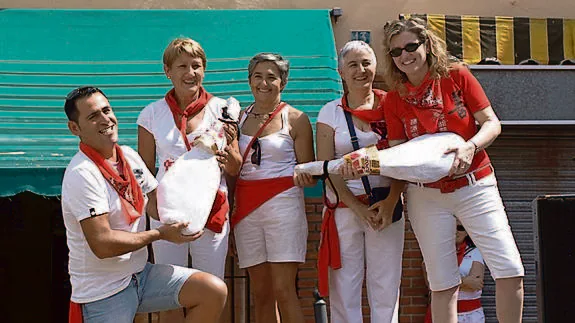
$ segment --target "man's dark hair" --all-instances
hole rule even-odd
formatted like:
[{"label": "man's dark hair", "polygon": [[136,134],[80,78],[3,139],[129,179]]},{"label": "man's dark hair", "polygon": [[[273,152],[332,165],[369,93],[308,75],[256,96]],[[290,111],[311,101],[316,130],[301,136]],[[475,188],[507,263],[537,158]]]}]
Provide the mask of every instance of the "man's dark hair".
[{"label": "man's dark hair", "polygon": [[103,91],[96,87],[90,86],[83,86],[75,89],[70,92],[66,97],[64,108],[65,112],[67,116],[68,120],[78,122],[78,112],[76,102],[80,99],[90,96],[95,93],[99,93],[103,95],[103,96],[107,98]]}]

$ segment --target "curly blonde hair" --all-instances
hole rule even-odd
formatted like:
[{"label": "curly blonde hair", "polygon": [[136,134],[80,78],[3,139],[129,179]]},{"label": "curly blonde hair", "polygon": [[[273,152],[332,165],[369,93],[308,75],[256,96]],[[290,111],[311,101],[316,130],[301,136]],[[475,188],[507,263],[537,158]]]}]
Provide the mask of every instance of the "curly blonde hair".
[{"label": "curly blonde hair", "polygon": [[401,93],[405,91],[404,83],[408,81],[406,74],[400,71],[394,62],[390,54],[391,47],[390,44],[393,37],[405,31],[415,34],[419,40],[425,44],[429,49],[429,53],[427,53],[426,61],[429,67],[430,77],[437,79],[448,76],[453,64],[457,59],[448,56],[445,42],[434,33],[426,28],[426,22],[420,18],[412,17],[414,18],[394,20],[386,23],[384,27],[384,41],[383,43],[384,53],[382,61],[384,73],[383,74],[385,83],[389,88],[389,90],[396,90]]}]

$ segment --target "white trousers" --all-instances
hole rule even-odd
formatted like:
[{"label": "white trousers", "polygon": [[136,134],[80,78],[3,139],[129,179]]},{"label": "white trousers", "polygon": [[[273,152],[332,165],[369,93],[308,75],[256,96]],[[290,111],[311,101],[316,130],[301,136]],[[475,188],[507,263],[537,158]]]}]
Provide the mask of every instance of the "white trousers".
[{"label": "white trousers", "polygon": [[410,183],[407,192],[407,213],[422,252],[426,267],[431,291],[439,291],[449,289],[460,284],[460,275],[457,261],[455,244],[456,228],[456,218],[460,220],[473,241],[480,251],[494,279],[524,276],[524,270],[518,249],[515,243],[498,189],[495,175],[490,175],[465,187],[458,189],[451,193],[441,193],[439,189],[420,187]]},{"label": "white trousers", "polygon": [[[164,240],[159,240],[152,243],[154,255],[154,260],[156,264],[170,264],[188,267],[188,253],[192,259],[192,268],[212,274],[224,280],[225,269],[225,265],[228,249],[229,223],[230,222],[226,221],[222,233],[216,233],[208,229],[204,229],[203,235],[195,241],[178,245]],[[158,221],[151,219],[151,228],[157,228],[162,224]]]},{"label": "white trousers", "polygon": [[331,319],[331,323],[359,323],[363,322],[362,306],[361,301],[363,280],[366,275],[367,293],[371,316],[371,322],[384,323],[398,322],[398,300],[401,275],[405,223],[404,218],[381,231],[374,231],[348,208],[338,208],[335,212],[335,217],[339,238],[342,264],[342,268],[335,270],[330,269],[329,286],[329,296]]}]

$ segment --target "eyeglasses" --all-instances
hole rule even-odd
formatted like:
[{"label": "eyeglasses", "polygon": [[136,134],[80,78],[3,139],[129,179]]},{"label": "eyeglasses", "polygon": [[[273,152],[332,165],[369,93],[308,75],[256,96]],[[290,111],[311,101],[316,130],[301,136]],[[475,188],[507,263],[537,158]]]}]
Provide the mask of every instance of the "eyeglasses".
[{"label": "eyeglasses", "polygon": [[417,50],[423,43],[424,42],[412,42],[414,43],[409,43],[404,46],[406,47],[400,48],[401,47],[392,48],[389,52],[389,54],[393,57],[400,57],[404,49],[407,52],[413,52]]},{"label": "eyeglasses", "polygon": [[457,225],[457,231],[463,231],[461,232],[465,231],[465,227],[464,229],[463,225]]},{"label": "eyeglasses", "polygon": [[261,162],[261,148],[258,137],[256,138],[253,143],[251,147],[254,151],[251,156],[250,159],[251,163],[259,166]]},{"label": "eyeglasses", "polygon": [[80,97],[86,96],[90,94],[97,93],[103,93],[99,88],[91,86],[83,86],[75,89],[68,93],[66,97],[66,101],[73,100],[74,100]]}]

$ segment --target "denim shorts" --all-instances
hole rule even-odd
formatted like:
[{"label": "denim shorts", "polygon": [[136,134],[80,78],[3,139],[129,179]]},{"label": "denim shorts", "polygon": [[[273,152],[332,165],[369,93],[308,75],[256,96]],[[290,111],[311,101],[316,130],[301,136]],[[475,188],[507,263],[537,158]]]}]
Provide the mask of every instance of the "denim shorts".
[{"label": "denim shorts", "polygon": [[132,323],[136,313],[145,313],[161,311],[180,308],[179,297],[179,293],[183,285],[191,275],[199,271],[192,269],[170,265],[153,264],[147,263],[145,267],[141,272],[133,274],[129,285],[124,289],[116,294],[100,300],[88,303],[82,305],[84,323]]}]

